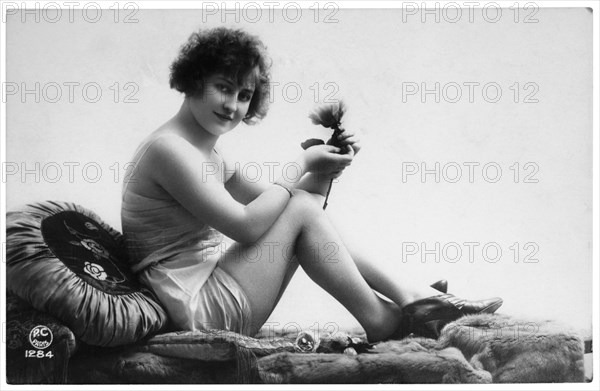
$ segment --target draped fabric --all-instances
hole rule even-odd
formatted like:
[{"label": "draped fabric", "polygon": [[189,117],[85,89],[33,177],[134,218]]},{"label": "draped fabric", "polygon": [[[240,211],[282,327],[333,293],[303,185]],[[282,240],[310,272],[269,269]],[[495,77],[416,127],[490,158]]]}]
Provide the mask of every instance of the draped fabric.
[{"label": "draped fabric", "polygon": [[193,259],[206,265],[205,276],[196,276],[205,280],[216,265],[216,255],[220,253],[223,235],[211,227],[199,222],[186,210],[174,200],[163,200],[150,198],[128,191],[123,196],[121,215],[126,247],[128,252],[132,270],[137,274],[148,266],[163,262],[166,266],[170,260]]},{"label": "draped fabric", "polygon": [[[127,252],[132,270],[137,274],[140,281],[152,289],[166,309],[173,324],[177,329],[192,330],[214,328],[222,328],[241,332],[245,332],[249,324],[247,299],[235,281],[223,272],[219,274],[217,264],[225,248],[224,235],[195,217],[167,193],[152,197],[142,194],[134,181],[136,179],[135,170],[131,180],[123,184],[121,218]],[[140,145],[134,156],[133,161],[137,170],[143,170],[144,163],[143,158],[151,145],[158,138],[152,137]]]}]

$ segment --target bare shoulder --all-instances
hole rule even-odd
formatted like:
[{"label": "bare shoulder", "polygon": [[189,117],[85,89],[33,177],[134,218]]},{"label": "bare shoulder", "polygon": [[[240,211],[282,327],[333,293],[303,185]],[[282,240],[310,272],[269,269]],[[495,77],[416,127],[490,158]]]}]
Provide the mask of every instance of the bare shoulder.
[{"label": "bare shoulder", "polygon": [[142,162],[140,162],[147,179],[156,184],[164,188],[165,182],[169,182],[191,176],[193,174],[197,175],[202,170],[209,172],[214,171],[214,167],[208,167],[213,164],[210,160],[210,157],[203,153],[195,147],[186,139],[178,135],[170,133],[165,133],[155,136],[149,146]]},{"label": "bare shoulder", "polygon": [[166,164],[177,156],[182,160],[186,154],[188,156],[193,152],[189,150],[190,147],[185,145],[186,141],[180,137],[167,133],[162,134],[152,134],[142,141],[134,159],[135,165],[128,186],[130,189],[134,189],[137,193],[151,197],[155,197],[159,198],[164,196],[164,189],[160,186],[157,175],[158,171],[167,169]]},{"label": "bare shoulder", "polygon": [[211,158],[192,145],[188,140],[178,135],[170,133],[166,133],[157,136],[149,147],[147,152],[148,164],[155,169],[159,169],[169,167],[175,167],[183,165],[192,165],[198,168],[198,164],[208,163]]},{"label": "bare shoulder", "polygon": [[181,136],[171,133],[163,133],[154,137],[147,151],[154,157],[163,158],[171,157],[175,154],[188,154],[192,153],[199,156],[203,156],[197,149],[193,147],[191,143]]}]

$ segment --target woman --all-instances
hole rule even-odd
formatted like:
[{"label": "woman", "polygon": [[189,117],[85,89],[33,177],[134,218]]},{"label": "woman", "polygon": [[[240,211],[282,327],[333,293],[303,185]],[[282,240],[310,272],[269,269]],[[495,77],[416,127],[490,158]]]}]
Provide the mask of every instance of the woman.
[{"label": "woman", "polygon": [[[244,181],[232,162],[219,153],[216,145],[220,136],[233,130],[241,121],[251,123],[267,114],[269,70],[264,45],[256,38],[242,31],[219,28],[193,34],[171,67],[170,86],[186,95],[181,107],[174,116],[144,140],[133,157],[136,167],[133,177],[123,185],[122,224],[134,270],[142,282],[152,288],[167,310],[174,325],[180,329],[225,329],[249,335],[255,334],[269,317],[300,264],[309,277],[344,305],[365,329],[369,341],[376,341],[413,332],[425,334],[428,326],[438,331],[441,325],[466,314],[495,311],[503,302],[498,298],[475,302],[461,299],[427,287],[418,292],[404,289],[364,258],[349,253],[321,206],[330,179],[338,177],[352,161],[361,146],[351,132],[345,130],[340,137],[341,149],[330,145],[316,145],[304,151],[292,162],[297,169],[297,175],[280,177],[268,186]],[[323,246],[336,243],[335,263]],[[391,301],[383,300],[375,291],[387,296]],[[233,241],[226,246],[225,236]]]}]

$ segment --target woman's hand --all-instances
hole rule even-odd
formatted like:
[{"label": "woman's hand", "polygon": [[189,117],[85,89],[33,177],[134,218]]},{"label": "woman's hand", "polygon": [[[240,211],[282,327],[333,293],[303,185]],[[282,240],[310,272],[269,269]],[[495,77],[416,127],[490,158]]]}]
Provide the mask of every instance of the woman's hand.
[{"label": "woman's hand", "polygon": [[[349,163],[347,166],[343,167],[342,168],[331,173],[329,177],[326,179],[333,179],[337,178],[341,176],[345,168],[350,165]],[[351,154],[353,158],[356,153],[354,150],[353,146],[349,145],[346,145],[346,154]]]},{"label": "woman's hand", "polygon": [[[347,146],[351,146],[354,151],[354,154],[357,154],[361,148],[360,139],[358,139],[355,132],[343,129],[337,138],[339,144],[343,147]],[[333,135],[327,142],[328,145],[334,145],[334,140]]]},{"label": "woman's hand", "polygon": [[348,143],[345,147],[339,148],[329,145],[315,145],[305,150],[303,154],[307,171],[317,174],[320,176],[335,177],[336,173],[341,173],[346,167],[350,165],[354,157],[355,153],[352,147]]}]

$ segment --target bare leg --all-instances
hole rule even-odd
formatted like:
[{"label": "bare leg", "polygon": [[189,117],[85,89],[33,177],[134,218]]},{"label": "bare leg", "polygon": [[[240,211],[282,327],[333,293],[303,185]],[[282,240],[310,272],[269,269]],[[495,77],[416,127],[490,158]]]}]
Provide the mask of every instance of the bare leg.
[{"label": "bare leg", "polygon": [[409,282],[403,283],[393,279],[390,274],[379,268],[376,264],[369,260],[365,254],[355,246],[353,247],[347,247],[360,272],[371,288],[387,297],[401,307],[420,299],[441,294],[440,292],[428,286],[420,287],[412,286]]},{"label": "bare leg", "polygon": [[[400,283],[396,280],[392,279],[389,273],[380,268],[373,262],[369,258],[357,244],[361,242],[357,240],[343,240],[343,242],[360,272],[371,288],[385,296],[401,307],[420,299],[440,294],[440,292],[428,286],[421,287],[413,286],[407,281],[406,283]],[[319,204],[323,204],[325,197],[319,194],[310,193]],[[344,237],[344,233],[337,228],[336,231]]]},{"label": "bare leg", "polygon": [[223,255],[219,265],[236,279],[248,297],[253,314],[251,333],[257,332],[268,318],[281,295],[282,289],[295,270],[293,254],[308,276],[340,302],[355,317],[365,330],[369,340],[380,340],[387,337],[400,326],[400,307],[377,296],[362,276],[346,248],[319,204],[307,192],[298,192],[292,199],[282,214],[270,229],[253,246],[236,244]]}]

